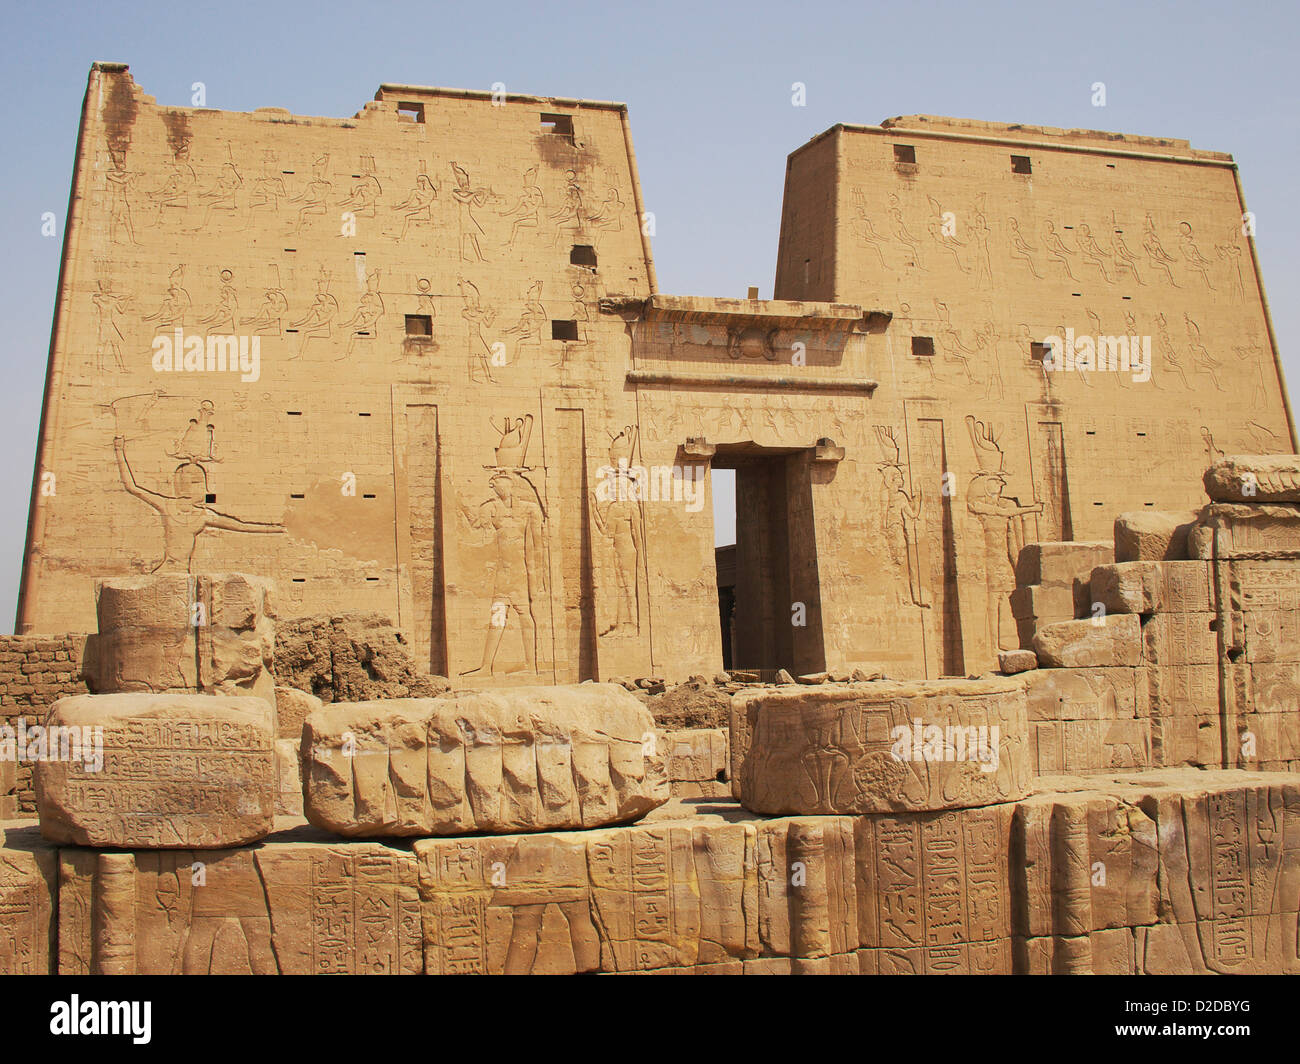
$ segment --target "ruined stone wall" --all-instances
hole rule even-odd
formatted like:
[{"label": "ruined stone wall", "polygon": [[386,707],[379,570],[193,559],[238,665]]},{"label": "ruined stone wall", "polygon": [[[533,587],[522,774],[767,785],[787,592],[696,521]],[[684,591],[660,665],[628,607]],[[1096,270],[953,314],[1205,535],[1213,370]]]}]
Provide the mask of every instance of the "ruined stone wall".
[{"label": "ruined stone wall", "polygon": [[[0,636],[0,723],[16,729],[20,717],[28,728],[42,723],[51,704],[61,698],[88,692],[82,676],[82,660],[86,636],[74,634],[56,636]],[[0,815],[36,815],[30,764],[19,759],[7,767],[0,765]],[[6,778],[12,789],[5,791]]]},{"label": "ruined stone wall", "polygon": [[324,702],[351,702],[382,698],[430,697],[446,689],[446,682],[420,671],[413,661],[402,635],[387,619],[376,614],[354,614],[337,617],[306,617],[280,623],[276,631],[275,664],[279,684],[313,694]]},{"label": "ruined stone wall", "polygon": [[[0,950],[0,972],[203,974],[280,973],[569,974],[579,972],[775,974],[1169,974],[1300,973],[1296,944],[1300,794],[1292,775],[1176,771],[1049,781],[1023,801],[939,812],[759,818],[735,809],[686,815],[679,805],[622,828],[416,840],[411,848],[305,832],[297,821],[252,847],[107,853],[49,843],[31,826],[10,825],[0,840],[0,902],[10,914],[10,948]],[[189,873],[200,856],[212,872],[200,899]]]}]

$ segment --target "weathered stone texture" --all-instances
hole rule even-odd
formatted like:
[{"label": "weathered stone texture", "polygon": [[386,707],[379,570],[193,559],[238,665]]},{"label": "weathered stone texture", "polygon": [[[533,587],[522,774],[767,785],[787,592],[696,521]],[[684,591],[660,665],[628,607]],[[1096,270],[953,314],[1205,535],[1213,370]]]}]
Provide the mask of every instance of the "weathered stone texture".
[{"label": "weathered stone texture", "polygon": [[1145,769],[1153,766],[1150,728],[1148,680],[1144,670],[1136,668],[1080,668],[1072,669],[1041,669],[1027,675],[1030,761],[1034,772],[1040,775],[1077,774]]},{"label": "weathered stone texture", "polygon": [[1229,455],[1217,461],[1206,470],[1203,480],[1206,492],[1214,502],[1255,504],[1273,502],[1300,503],[1300,455],[1284,454],[1261,455]]},{"label": "weathered stone texture", "polygon": [[96,583],[98,633],[87,638],[84,669],[88,687],[95,694],[186,692],[229,695],[254,695],[274,704],[273,652],[274,626],[269,581],[239,574],[154,574],[146,576],[109,578]]},{"label": "weathered stone texture", "polygon": [[34,825],[0,824],[0,975],[44,975],[53,973],[57,954],[57,936],[53,917],[57,909],[58,873],[58,854],[56,849],[39,836]]},{"label": "weathered stone texture", "polygon": [[673,797],[686,798],[730,797],[730,764],[726,730],[713,728],[658,731],[656,736]]},{"label": "weathered stone texture", "polygon": [[296,741],[301,738],[303,724],[310,713],[322,707],[324,703],[315,696],[291,687],[277,685],[275,689],[275,701],[277,713],[277,738]]},{"label": "weathered stone texture", "polygon": [[[86,636],[75,634],[54,636],[0,636],[0,727],[7,726],[17,732],[19,727],[28,728],[42,723],[50,706],[61,698],[86,693],[87,688],[82,677],[82,659]],[[15,749],[15,759],[9,763],[15,775],[14,788],[8,794],[0,785],[0,816],[4,815],[8,804],[16,810],[11,815],[35,817],[35,800],[32,784],[32,764]],[[6,771],[0,766],[0,777]]]},{"label": "weathered stone texture", "polygon": [[1031,650],[1012,650],[999,652],[999,670],[1008,675],[1014,675],[1037,668],[1038,662],[1035,653]]},{"label": "weathered stone texture", "polygon": [[102,853],[63,849],[59,891],[59,971],[63,974],[417,974],[422,970],[420,918],[414,858],[409,852],[374,843],[345,843],[311,838],[311,833],[296,832],[244,849]]},{"label": "weathered stone texture", "polygon": [[1013,861],[1024,861],[1024,903],[1017,922],[1018,968],[1032,972],[1055,971],[1106,974],[1300,973],[1296,913],[1300,902],[1300,781],[1289,775],[1169,770],[1096,782],[1092,791],[1051,792],[1055,780],[1044,780],[1043,792],[1018,805],[1013,832]]},{"label": "weathered stone texture", "polygon": [[[174,849],[241,845],[264,837],[272,828],[277,790],[272,707],[262,698],[167,694],[116,694],[73,697],[56,703],[46,720],[47,729],[64,729],[69,739],[67,751],[76,754],[75,739],[81,739],[81,756],[39,762],[35,772],[35,789],[42,834],[54,841],[97,847]],[[102,764],[95,755],[102,740]]]},{"label": "weathered stone texture", "polygon": [[1041,666],[1053,668],[1135,666],[1142,662],[1141,627],[1136,617],[1124,615],[1110,615],[1102,617],[1054,623],[1039,628],[1034,635],[1033,647]]},{"label": "weathered stone texture", "polygon": [[648,710],[618,686],[593,684],[559,688],[527,688],[463,693],[442,699],[380,701],[329,705],[309,716],[303,730],[304,811],[311,823],[344,836],[435,835],[553,830],[598,826],[636,820],[670,797]]},{"label": "weathered stone texture", "polygon": [[1197,513],[1142,510],[1119,514],[1114,523],[1114,561],[1120,563],[1184,559],[1188,557],[1188,536],[1198,517]]},{"label": "weathered stone texture", "polygon": [[770,814],[854,813],[943,809],[1010,801],[1025,794],[1030,780],[1025,684],[1021,679],[1002,678],[973,681],[937,681],[911,684],[883,682],[859,686],[833,685],[806,691],[772,691],[738,695],[734,707],[748,717],[748,744],[739,767],[741,802],[750,810]]},{"label": "weathered stone texture", "polygon": [[277,624],[275,656],[277,680],[281,685],[307,692],[324,702],[358,702],[378,699],[435,697],[448,689],[447,680],[421,672],[414,662],[404,637],[383,615],[371,613],[352,613],[343,615],[295,618]]}]

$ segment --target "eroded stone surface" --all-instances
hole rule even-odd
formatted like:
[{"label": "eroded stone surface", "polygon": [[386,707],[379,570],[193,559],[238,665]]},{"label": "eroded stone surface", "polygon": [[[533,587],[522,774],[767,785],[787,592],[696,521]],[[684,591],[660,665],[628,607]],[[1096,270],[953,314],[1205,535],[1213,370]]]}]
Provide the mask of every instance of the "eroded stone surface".
[{"label": "eroded stone surface", "polygon": [[1297,950],[1297,909],[1300,905],[1300,781],[1291,775],[1166,770],[1093,782],[1088,788],[1054,778],[1040,781],[1041,792],[1018,805],[1012,851],[1023,853],[1025,893],[1017,935],[1026,939],[1019,965],[1028,971],[1170,974],[1300,972]]},{"label": "eroded stone surface", "polygon": [[1273,502],[1300,503],[1300,455],[1282,454],[1261,455],[1229,455],[1214,463],[1204,474],[1204,486],[1209,497],[1216,502],[1247,504]]},{"label": "eroded stone surface", "polygon": [[1030,754],[1033,771],[1040,775],[1073,774],[1147,769],[1153,765],[1149,712],[1148,679],[1145,670],[1134,668],[1081,668],[1073,669],[1042,669],[1026,676],[1030,735]]},{"label": "eroded stone surface", "polygon": [[1114,560],[1119,563],[1143,561],[1159,561],[1188,558],[1187,537],[1198,516],[1194,511],[1176,512],[1142,510],[1123,513],[1116,518],[1114,528]]},{"label": "eroded stone surface", "polygon": [[96,694],[186,692],[231,695],[256,695],[274,703],[273,655],[274,635],[269,580],[234,574],[161,574],[103,579],[96,584],[98,633],[87,638],[84,667],[87,686]]},{"label": "eroded stone surface", "polygon": [[462,693],[442,699],[380,701],[329,705],[309,716],[303,730],[304,811],[311,823],[346,836],[437,835],[593,827],[635,820],[668,799],[668,785],[656,746],[651,716],[640,702],[615,685],[592,684],[566,688],[534,688]]},{"label": "eroded stone surface", "polygon": [[[66,729],[68,753],[76,752],[75,739],[81,739],[81,757],[38,762],[34,771],[36,798],[42,833],[51,840],[95,847],[154,848],[237,846],[262,838],[271,830],[277,790],[272,706],[262,698],[167,694],[119,694],[72,697],[55,703],[46,722],[47,729]],[[94,744],[102,740],[102,765],[96,760]]]},{"label": "eroded stone surface", "polygon": [[275,689],[275,697],[277,712],[277,738],[296,741],[301,739],[303,723],[312,712],[322,707],[324,703],[317,697],[304,691],[278,684]]},{"label": "eroded stone surface", "polygon": [[409,852],[375,843],[330,842],[300,831],[245,849],[104,853],[70,849],[61,850],[59,902],[60,973],[67,974],[418,974],[422,969],[420,919],[414,858]]},{"label": "eroded stone surface", "polygon": [[1013,650],[999,652],[999,668],[1004,674],[1013,675],[1037,668],[1038,663],[1036,654],[1031,650]]},{"label": "eroded stone surface", "polygon": [[1051,668],[1133,666],[1140,664],[1142,659],[1141,626],[1137,617],[1129,615],[1107,615],[1102,617],[1049,624],[1038,629],[1033,640],[1033,647],[1041,666]]},{"label": "eroded stone surface", "polygon": [[57,940],[53,917],[57,908],[58,866],[57,850],[40,837],[34,825],[29,822],[0,825],[0,975],[43,975],[52,973],[57,952]]},{"label": "eroded stone surface", "polygon": [[735,706],[748,717],[748,746],[739,769],[741,800],[747,809],[770,814],[854,813],[954,808],[1013,800],[1025,793],[1029,782],[1025,685],[1022,679],[1002,678],[973,681],[940,681],[910,684],[884,682],[862,686],[828,685],[812,690],[745,693],[736,697]]}]

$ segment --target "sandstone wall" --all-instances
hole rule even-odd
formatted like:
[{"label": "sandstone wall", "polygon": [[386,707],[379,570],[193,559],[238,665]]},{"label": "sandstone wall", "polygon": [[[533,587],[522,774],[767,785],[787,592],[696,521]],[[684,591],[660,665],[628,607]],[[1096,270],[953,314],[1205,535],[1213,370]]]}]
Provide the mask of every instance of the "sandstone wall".
[{"label": "sandstone wall", "polygon": [[[1202,472],[1220,453],[1291,451],[1296,443],[1232,157],[1174,140],[921,116],[891,119],[878,127],[837,125],[792,154],[788,168],[775,298],[863,303],[894,315],[887,330],[864,337],[866,374],[880,381],[868,404],[839,419],[828,407],[825,434],[847,449],[817,515],[837,545],[821,567],[820,598],[828,663],[876,660],[892,675],[962,675],[991,667],[996,650],[1016,646],[1016,619],[1032,615],[1028,600],[1009,613],[1004,599],[1016,586],[1012,572],[1020,547],[1036,541],[1107,540],[1117,511],[1188,510],[1203,501],[1196,488]],[[1119,372],[1044,372],[1040,343],[1069,329],[1078,337],[1131,336],[1150,339],[1152,372],[1145,384]],[[869,537],[863,527],[877,513],[884,528]]]},{"label": "sandstone wall", "polygon": [[687,817],[680,805],[665,806],[637,825],[591,831],[419,840],[410,848],[332,838],[284,820],[281,832],[249,848],[205,851],[97,852],[43,842],[32,827],[8,825],[0,854],[0,905],[9,915],[9,938],[0,937],[0,971],[213,973],[536,973],[616,972],[765,974],[1080,973],[1298,973],[1297,912],[1300,890],[1300,792],[1293,774],[1185,771],[1048,780],[1021,802],[938,812],[760,819],[733,807]]}]

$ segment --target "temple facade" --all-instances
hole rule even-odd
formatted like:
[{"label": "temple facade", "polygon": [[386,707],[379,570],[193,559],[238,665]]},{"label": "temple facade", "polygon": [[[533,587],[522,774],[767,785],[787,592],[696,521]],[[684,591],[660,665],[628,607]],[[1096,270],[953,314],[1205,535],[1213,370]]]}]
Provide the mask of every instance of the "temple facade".
[{"label": "temple facade", "polygon": [[1204,469],[1222,454],[1295,452],[1297,443],[1235,163],[1182,141],[916,116],[828,130],[789,156],[774,300],[670,296],[659,291],[649,244],[655,221],[640,187],[624,105],[387,84],[351,119],[161,107],[116,63],[92,68],[80,127],[32,496],[16,631],[27,634],[93,631],[95,579],[146,572],[238,572],[273,578],[279,617],[366,611],[390,616],[423,667],[461,683],[568,683],[621,676],[687,677],[723,666],[712,504],[713,470],[735,469],[738,514],[728,661],[734,668],[799,673],[860,668],[916,680],[981,673],[1026,639],[1013,602],[1019,549],[1037,541],[1109,541],[1117,512],[1194,510]]}]

